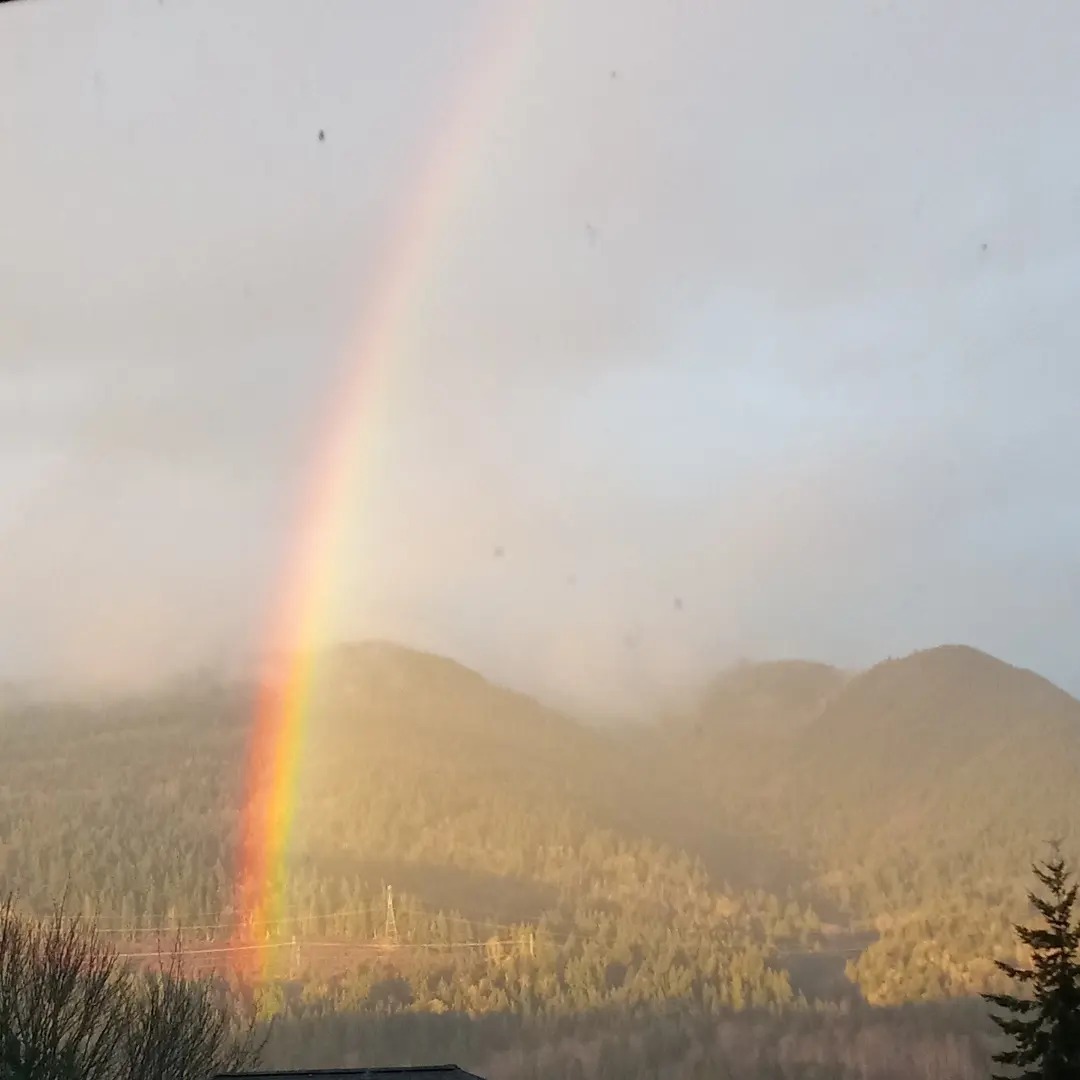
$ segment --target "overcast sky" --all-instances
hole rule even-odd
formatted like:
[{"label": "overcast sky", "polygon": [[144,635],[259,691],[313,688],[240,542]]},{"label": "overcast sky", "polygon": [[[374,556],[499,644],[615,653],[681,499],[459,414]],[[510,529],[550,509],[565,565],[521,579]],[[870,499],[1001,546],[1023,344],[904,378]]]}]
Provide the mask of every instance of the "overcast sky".
[{"label": "overcast sky", "polygon": [[506,3],[55,0],[0,8],[0,678],[133,680],[259,650],[319,441],[369,302],[387,271],[386,233],[471,86],[483,86],[452,164],[455,179],[379,391],[379,420],[338,585],[340,637],[376,635],[436,649],[549,699],[619,707],[695,681],[738,657],[806,656],[854,667],[941,642],[969,642],[1080,691],[1080,63],[1080,5],[1033,0],[837,0],[741,3],[547,0],[522,6],[517,47],[498,28]]}]

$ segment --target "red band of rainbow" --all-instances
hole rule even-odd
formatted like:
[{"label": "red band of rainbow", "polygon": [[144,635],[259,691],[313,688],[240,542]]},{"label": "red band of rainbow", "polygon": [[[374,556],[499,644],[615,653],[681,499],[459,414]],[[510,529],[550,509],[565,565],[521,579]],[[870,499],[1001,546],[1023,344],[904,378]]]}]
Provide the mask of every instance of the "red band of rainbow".
[{"label": "red band of rainbow", "polygon": [[[334,623],[335,592],[355,511],[360,468],[372,451],[373,414],[386,394],[386,375],[397,359],[403,334],[415,314],[421,292],[431,276],[434,249],[464,182],[464,173],[505,94],[508,75],[515,66],[539,6],[532,0],[512,0],[502,9],[488,48],[489,61],[476,67],[424,161],[417,184],[407,193],[381,262],[380,287],[366,299],[354,344],[348,351],[342,383],[335,388],[333,407],[310,471],[312,482],[300,509],[296,542],[287,563],[266,642],[270,656],[286,658],[283,675],[266,681],[258,697],[250,745],[237,854],[234,908],[241,921],[234,939],[243,943],[260,942],[285,916],[286,862],[297,798],[297,780],[316,669],[316,654]],[[264,950],[263,973],[273,949]]]}]

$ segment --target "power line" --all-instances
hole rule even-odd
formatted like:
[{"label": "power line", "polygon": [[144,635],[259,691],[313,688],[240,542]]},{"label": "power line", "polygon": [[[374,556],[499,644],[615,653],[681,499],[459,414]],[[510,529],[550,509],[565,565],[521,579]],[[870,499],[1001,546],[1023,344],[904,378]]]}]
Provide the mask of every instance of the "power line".
[{"label": "power line", "polygon": [[[442,943],[383,943],[314,941],[292,942],[269,942],[204,948],[193,950],[181,950],[181,957],[205,955],[216,955],[293,947],[333,949],[341,953],[358,950],[383,952],[406,950],[449,950],[465,948],[483,948],[506,945],[522,945],[525,939],[518,938],[477,941]],[[114,954],[119,959],[141,959],[165,956],[159,949],[157,952],[135,952]]]},{"label": "power line", "polygon": [[[98,927],[95,931],[99,934],[119,935],[180,934],[190,931],[231,930],[246,926],[263,928],[306,923],[371,914],[385,906],[381,903],[374,903],[361,908],[340,910],[320,914],[296,915],[270,920],[247,920],[240,914],[228,922],[193,924],[162,925],[155,927],[132,926],[110,927]],[[437,909],[417,906],[402,908],[394,904],[393,909],[397,915],[425,916],[432,920],[440,918],[447,922],[473,926],[486,926],[494,929],[515,930],[520,926],[539,921],[543,914],[531,915],[514,924],[449,914]],[[71,918],[80,921],[79,917]]]},{"label": "power line", "polygon": [[[465,949],[528,943],[529,954],[535,955],[537,925],[543,916],[535,915],[514,924],[450,914],[420,905],[402,908],[393,903],[389,892],[385,903],[372,903],[362,907],[315,914],[287,916],[271,920],[247,920],[238,915],[231,921],[150,928],[129,926],[97,928],[98,934],[127,935],[133,938],[181,936],[187,932],[221,930],[235,931],[254,927],[269,928],[370,915],[382,909],[391,915],[387,925],[398,931],[395,915],[418,916],[471,927],[487,927],[512,933],[518,936],[459,942],[401,942],[391,932],[378,942],[308,940],[270,941],[215,945],[194,949],[180,948],[181,956],[188,957],[231,954],[283,948],[307,948],[332,949],[342,953],[359,950],[381,952],[398,950]],[[853,948],[844,950],[776,950],[776,959],[783,960],[796,957],[833,954],[856,955],[863,949]],[[564,944],[572,936],[593,940],[591,935],[576,928],[568,933],[555,934],[542,930],[544,940],[554,944]],[[160,948],[155,950],[116,953],[117,959],[145,959],[165,955]]]}]

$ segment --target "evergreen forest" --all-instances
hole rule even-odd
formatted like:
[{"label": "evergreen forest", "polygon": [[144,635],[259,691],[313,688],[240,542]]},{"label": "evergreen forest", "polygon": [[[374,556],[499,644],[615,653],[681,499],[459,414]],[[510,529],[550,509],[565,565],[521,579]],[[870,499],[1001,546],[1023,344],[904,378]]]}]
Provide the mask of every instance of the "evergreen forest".
[{"label": "evergreen forest", "polygon": [[287,1068],[453,1061],[495,1080],[541,1077],[983,1077],[1000,1040],[978,995],[1010,992],[1009,968],[1027,960],[1012,925],[1029,917],[1029,866],[1053,837],[1073,859],[1080,815],[1080,703],[1037,675],[960,645],[934,648],[852,673],[801,660],[742,665],[720,674],[694,704],[648,724],[590,727],[446,659],[378,642],[339,647],[323,656],[298,763],[289,843],[273,884],[274,916],[247,923],[236,899],[246,870],[237,858],[257,687],[204,675],[124,699],[32,701],[10,696],[0,710],[0,888],[28,912],[64,911],[94,920],[121,957],[149,964],[179,936],[191,967],[216,974],[258,1024],[268,1025],[265,1064]]}]

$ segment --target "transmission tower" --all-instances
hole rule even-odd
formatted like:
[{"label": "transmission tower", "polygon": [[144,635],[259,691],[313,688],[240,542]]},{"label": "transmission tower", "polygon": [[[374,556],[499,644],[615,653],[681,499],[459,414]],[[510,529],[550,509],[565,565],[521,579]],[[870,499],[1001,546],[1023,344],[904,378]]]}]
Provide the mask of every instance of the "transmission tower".
[{"label": "transmission tower", "polygon": [[398,935],[393,901],[392,886],[387,885],[386,890],[386,914],[384,935],[386,940],[397,943]]}]

